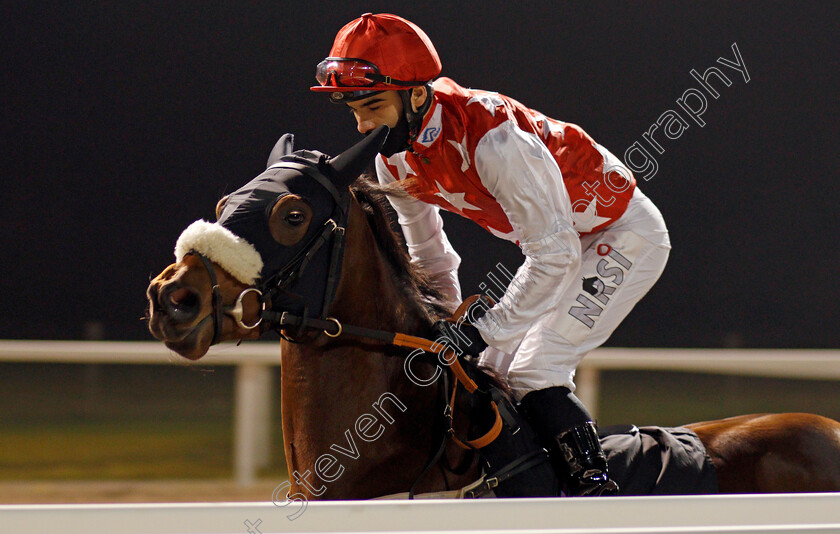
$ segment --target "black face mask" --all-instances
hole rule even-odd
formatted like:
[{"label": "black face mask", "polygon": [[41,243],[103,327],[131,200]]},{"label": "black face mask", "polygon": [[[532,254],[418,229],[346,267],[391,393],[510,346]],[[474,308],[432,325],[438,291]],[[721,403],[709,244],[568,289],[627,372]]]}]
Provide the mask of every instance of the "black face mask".
[{"label": "black face mask", "polygon": [[409,124],[404,114],[401,114],[397,124],[389,133],[384,144],[379,152],[387,158],[399,152],[407,150],[409,146]]},{"label": "black face mask", "polygon": [[[333,159],[319,152],[302,150],[291,153],[292,143],[290,136],[284,136],[272,152],[267,170],[229,196],[218,218],[218,223],[249,243],[258,251],[263,262],[263,268],[260,277],[263,282],[271,281],[302,251],[311,246],[313,239],[323,232],[328,219],[336,215],[337,197],[346,196],[348,188],[372,161],[387,132],[387,126],[375,130],[366,138]],[[316,316],[327,311],[320,309],[325,300],[326,281],[329,273],[330,247],[324,246],[315,251],[302,278],[297,278],[272,298],[272,309],[287,311],[301,315],[307,310]],[[293,193],[304,199],[312,208],[312,220],[305,236],[294,246],[281,246],[272,235],[269,224],[271,210],[280,198]],[[332,193],[321,181],[331,183],[335,189]],[[316,173],[324,179],[318,181],[310,173]],[[312,172],[303,172],[300,167],[310,168]]]}]

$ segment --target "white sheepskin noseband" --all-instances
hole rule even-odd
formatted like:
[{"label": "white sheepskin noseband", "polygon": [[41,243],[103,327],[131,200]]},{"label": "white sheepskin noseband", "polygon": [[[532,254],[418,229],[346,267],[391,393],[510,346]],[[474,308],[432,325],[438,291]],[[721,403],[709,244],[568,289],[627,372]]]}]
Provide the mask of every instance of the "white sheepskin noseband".
[{"label": "white sheepskin noseband", "polygon": [[176,242],[175,253],[176,261],[180,262],[186,254],[192,251],[198,252],[217,264],[239,281],[248,285],[254,284],[259,277],[263,266],[263,262],[259,253],[254,246],[219,224],[199,220],[194,222],[184,230]]}]

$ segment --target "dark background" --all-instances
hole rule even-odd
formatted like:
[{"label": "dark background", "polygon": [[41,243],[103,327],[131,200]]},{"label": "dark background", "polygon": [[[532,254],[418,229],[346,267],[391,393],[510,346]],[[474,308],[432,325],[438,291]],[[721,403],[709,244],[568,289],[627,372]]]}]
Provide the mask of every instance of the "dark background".
[{"label": "dark background", "polygon": [[[146,282],[172,260],[173,244],[183,228],[197,218],[211,218],[216,200],[260,172],[275,140],[287,130],[297,134],[297,146],[336,153],[359,138],[350,115],[307,89],[314,81],[314,67],[328,52],[337,29],[366,11],[397,13],[420,25],[435,43],[447,74],[464,86],[503,92],[554,118],[578,124],[619,157],[669,108],[688,89],[699,85],[688,73],[717,65],[734,82],[709,103],[703,129],[693,123],[678,140],[664,140],[658,174],[640,187],[660,208],[670,229],[673,251],[663,277],[608,342],[620,346],[838,347],[837,205],[838,95],[838,7],[828,2],[546,3],[482,2],[477,4],[370,1],[366,3],[266,2],[179,2],[47,3],[24,2],[4,7],[0,23],[3,68],[0,212],[0,338],[104,339],[151,339],[142,320]],[[513,270],[522,260],[516,248],[490,236],[472,223],[446,214],[448,235],[464,259],[460,275],[467,296],[499,260]],[[719,57],[733,59],[732,43],[736,41],[752,80],[714,62]]]}]

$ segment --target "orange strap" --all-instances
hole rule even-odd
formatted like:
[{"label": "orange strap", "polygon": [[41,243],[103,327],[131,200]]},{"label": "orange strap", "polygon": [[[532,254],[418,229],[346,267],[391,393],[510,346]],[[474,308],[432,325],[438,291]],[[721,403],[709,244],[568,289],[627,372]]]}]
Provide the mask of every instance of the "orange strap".
[{"label": "orange strap", "polygon": [[[494,424],[486,434],[473,440],[469,440],[465,443],[455,436],[454,431],[450,436],[455,443],[462,448],[467,450],[476,449],[480,449],[490,444],[498,437],[501,432],[503,424],[501,416],[495,401],[491,401],[491,405],[495,413],[495,420]],[[458,385],[456,381],[454,385],[450,403],[450,413],[454,413],[454,407]]]},{"label": "orange strap", "polygon": [[[439,353],[446,349],[454,353],[453,349],[423,338],[398,333],[394,335],[393,345],[419,349],[433,353]],[[476,383],[468,376],[462,367],[457,357],[453,353],[452,362],[446,360],[452,370],[458,381],[462,383],[469,393],[473,393],[478,387]]]},{"label": "orange strap", "polygon": [[[452,354],[451,362],[444,356],[446,362],[452,370],[457,380],[454,385],[450,403],[450,413],[454,413],[454,407],[459,381],[469,393],[474,393],[478,388],[477,384],[469,377],[452,349],[429,340],[400,333],[396,333],[392,342],[395,345],[410,348],[414,348],[438,354],[448,349]],[[485,435],[473,440],[469,440],[465,443],[451,433],[451,438],[459,446],[467,450],[483,448],[493,442],[499,435],[502,429],[503,423],[498,407],[495,402],[491,400],[491,405],[495,413],[495,421],[493,426]]]}]

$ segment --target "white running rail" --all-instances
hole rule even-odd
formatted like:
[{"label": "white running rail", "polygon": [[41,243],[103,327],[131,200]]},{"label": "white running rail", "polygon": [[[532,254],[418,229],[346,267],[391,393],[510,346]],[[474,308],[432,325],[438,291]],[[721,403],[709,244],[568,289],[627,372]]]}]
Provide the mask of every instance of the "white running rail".
[{"label": "white running rail", "polygon": [[840,533],[840,493],[830,494],[729,495],[662,497],[630,497],[456,501],[363,501],[311,503],[293,521],[286,517],[301,511],[277,507],[270,503],[69,505],[36,505],[0,506],[0,533],[77,534],[208,534],[296,532],[353,532],[428,533],[631,534],[730,534]]},{"label": "white running rail", "polygon": [[[602,370],[666,370],[792,378],[840,380],[840,350],[771,349],[767,350],[738,349],[655,349],[600,348],[588,355],[579,368],[576,380],[580,398],[593,414],[597,412],[599,375]],[[237,365],[235,391],[234,470],[236,480],[243,485],[252,484],[257,469],[267,464],[271,448],[270,439],[272,384],[270,367],[281,365],[280,343],[246,343],[238,347],[227,343],[215,347],[196,365]],[[192,365],[187,361],[157,342],[13,341],[0,341],[0,361],[106,364],[151,364]]]}]

